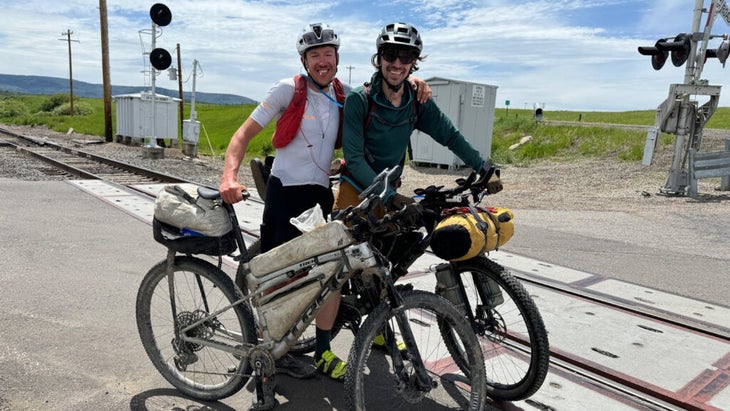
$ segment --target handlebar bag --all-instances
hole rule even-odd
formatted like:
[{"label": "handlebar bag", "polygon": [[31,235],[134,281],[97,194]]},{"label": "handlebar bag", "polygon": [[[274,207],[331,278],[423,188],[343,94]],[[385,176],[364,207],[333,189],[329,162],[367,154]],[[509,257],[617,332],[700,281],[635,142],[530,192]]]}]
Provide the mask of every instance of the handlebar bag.
[{"label": "handlebar bag", "polygon": [[[445,218],[438,223],[434,231],[430,244],[432,250],[437,257],[450,261],[458,261],[467,260],[485,252],[497,249],[508,241],[514,233],[513,214],[509,209],[494,207],[479,210],[478,214],[480,221],[478,222],[474,215],[465,208],[461,208],[455,213]],[[479,222],[483,223],[484,230],[479,228]]]}]

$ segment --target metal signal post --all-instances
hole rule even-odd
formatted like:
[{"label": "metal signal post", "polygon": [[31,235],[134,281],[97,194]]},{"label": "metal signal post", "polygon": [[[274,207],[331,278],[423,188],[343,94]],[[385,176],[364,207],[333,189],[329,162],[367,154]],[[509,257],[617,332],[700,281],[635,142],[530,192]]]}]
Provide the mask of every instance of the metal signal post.
[{"label": "metal signal post", "polygon": [[152,130],[147,153],[150,158],[160,158],[164,156],[164,151],[157,146],[157,118],[155,80],[156,80],[157,70],[165,70],[170,67],[172,60],[170,53],[166,49],[156,47],[156,40],[158,36],[158,27],[166,26],[171,22],[172,16],[169,8],[165,5],[161,3],[156,3],[150,8],[151,28],[151,46],[152,50],[149,53],[149,61],[152,66],[150,70],[151,99],[152,121]]},{"label": "metal signal post", "polygon": [[[727,35],[714,35],[710,32],[718,14],[730,25],[730,10],[724,0],[712,0],[709,10],[703,7],[704,0],[695,0],[691,33],[681,33],[677,36],[659,39],[653,47],[638,47],[639,54],[651,56],[652,67],[656,70],[661,69],[670,55],[674,66],[679,67],[686,63],[684,82],[680,84],[671,84],[668,98],[657,108],[654,127],[649,128],[642,162],[645,166],[651,164],[654,151],[658,143],[660,132],[676,135],[673,161],[666,184],[659,191],[664,194],[697,196],[697,178],[716,177],[730,174],[730,152],[704,154],[700,152],[703,128],[717,108],[719,100],[721,86],[709,84],[707,80],[700,79],[706,58],[717,58],[724,66],[730,51],[730,42]],[[717,49],[708,49],[708,43],[714,38],[723,38],[722,42]],[[701,106],[690,96],[705,96],[710,99]],[[699,31],[704,12],[708,14],[704,29]]]}]

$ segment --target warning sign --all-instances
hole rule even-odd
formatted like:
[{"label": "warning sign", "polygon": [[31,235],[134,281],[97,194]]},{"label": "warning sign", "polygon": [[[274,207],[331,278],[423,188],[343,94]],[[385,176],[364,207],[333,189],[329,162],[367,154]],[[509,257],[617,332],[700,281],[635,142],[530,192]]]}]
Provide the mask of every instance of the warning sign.
[{"label": "warning sign", "polygon": [[486,87],[482,85],[473,85],[471,103],[472,107],[484,107],[486,98]]}]

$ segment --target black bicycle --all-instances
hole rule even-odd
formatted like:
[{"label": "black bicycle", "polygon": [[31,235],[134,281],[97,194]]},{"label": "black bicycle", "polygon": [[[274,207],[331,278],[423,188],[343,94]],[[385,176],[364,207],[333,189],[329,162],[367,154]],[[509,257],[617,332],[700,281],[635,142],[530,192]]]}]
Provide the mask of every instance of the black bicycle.
[{"label": "black bicycle", "polygon": [[[549,346],[547,332],[537,306],[522,284],[506,268],[489,259],[486,248],[471,258],[457,261],[446,261],[431,268],[438,280],[434,292],[444,297],[461,309],[482,349],[487,373],[486,388],[489,396],[497,400],[518,401],[529,397],[541,387],[547,374],[549,362]],[[378,225],[378,231],[372,233],[369,242],[388,260],[393,281],[397,281],[406,276],[411,265],[431,248],[438,249],[440,244],[432,244],[435,228],[447,217],[455,215],[475,216],[477,225],[481,216],[487,215],[497,219],[505,216],[495,216],[479,205],[485,195],[484,189],[477,184],[477,175],[473,172],[466,178],[459,178],[453,188],[431,186],[415,190],[417,202],[384,217],[385,223]],[[368,296],[368,286],[358,278],[352,278],[342,289],[343,296],[332,332],[333,337],[344,328],[358,334],[362,327],[362,319],[372,314],[379,301],[377,295]],[[293,352],[306,353],[314,350],[314,332],[310,330],[303,334],[292,347]],[[468,356],[461,354],[457,345],[451,342],[450,334],[444,330],[443,337],[457,364],[463,369],[468,366]],[[366,200],[377,195],[372,186],[360,196]],[[248,250],[253,254],[258,253],[261,247],[256,240]],[[408,284],[398,287],[411,288]]]}]

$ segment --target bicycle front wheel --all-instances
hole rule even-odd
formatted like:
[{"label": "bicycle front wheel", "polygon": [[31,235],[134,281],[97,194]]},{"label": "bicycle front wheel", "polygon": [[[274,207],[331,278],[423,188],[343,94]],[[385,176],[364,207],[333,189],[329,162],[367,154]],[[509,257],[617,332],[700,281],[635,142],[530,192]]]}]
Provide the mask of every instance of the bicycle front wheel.
[{"label": "bicycle front wheel", "polygon": [[[394,311],[387,302],[382,303],[370,314],[357,333],[350,355],[345,381],[345,386],[350,409],[365,410],[367,405],[371,409],[423,410],[425,406],[440,409],[469,410],[481,410],[484,405],[486,394],[484,361],[476,337],[465,319],[450,302],[434,294],[421,291],[409,291],[401,294],[403,298],[403,306]],[[461,351],[470,361],[466,374],[456,365],[442,339],[438,322],[448,324],[453,340],[460,344]],[[391,337],[405,341],[406,350],[396,353],[402,360],[402,367],[388,354],[374,347],[374,341],[377,335],[384,335],[386,341]],[[420,362],[424,363],[428,384],[424,385],[417,376]],[[413,334],[412,342],[407,336]]]},{"label": "bicycle front wheel", "polygon": [[[474,317],[475,327],[485,360],[488,395],[495,399],[511,401],[521,400],[529,397],[540,388],[547,374],[549,363],[549,346],[547,333],[541,315],[529,294],[518,280],[511,275],[507,269],[484,257],[476,258],[451,264],[468,298],[467,306]],[[461,367],[468,366],[469,357],[459,353],[459,344],[451,342],[448,332],[444,329],[444,338],[450,349],[457,364]]]},{"label": "bicycle front wheel", "polygon": [[[163,261],[154,266],[145,276],[139,288],[136,304],[136,314],[138,329],[142,343],[150,359],[162,376],[180,391],[194,398],[209,401],[225,398],[239,391],[248,380],[250,373],[246,358],[206,344],[182,341],[179,330],[207,317],[212,313],[237,301],[241,296],[236,291],[230,278],[217,267],[201,259],[190,257],[176,257],[172,276],[167,276],[167,262]],[[253,316],[247,304],[240,304],[204,321],[187,332],[187,336],[230,347],[238,347],[244,344],[256,344],[257,336]]]}]

